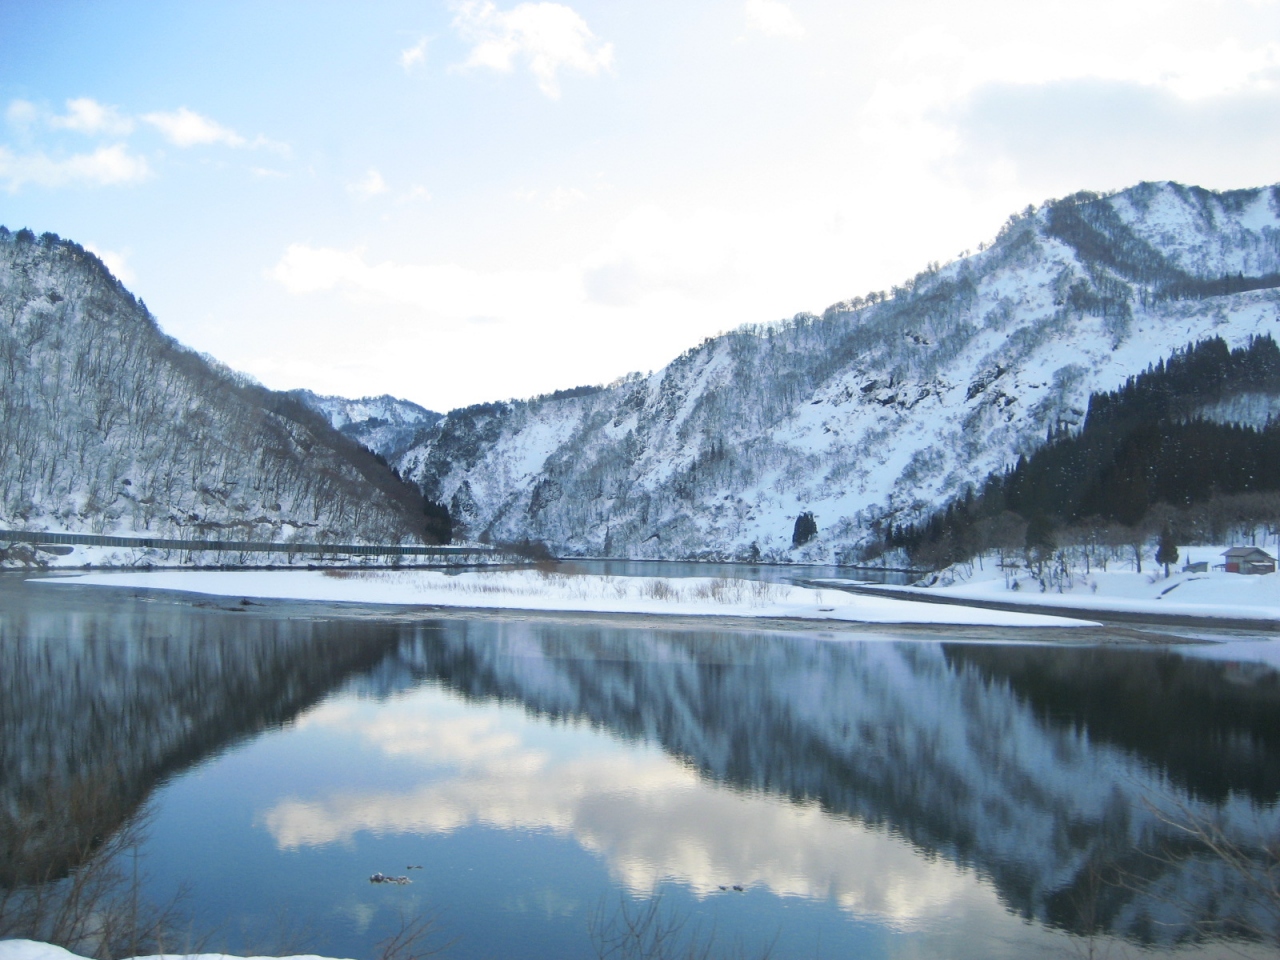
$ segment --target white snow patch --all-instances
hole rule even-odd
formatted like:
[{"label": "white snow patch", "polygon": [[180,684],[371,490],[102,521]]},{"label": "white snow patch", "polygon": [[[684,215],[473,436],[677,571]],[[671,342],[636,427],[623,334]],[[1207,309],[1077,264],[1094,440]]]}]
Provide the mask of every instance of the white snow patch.
[{"label": "white snow patch", "polygon": [[[42,942],[22,939],[0,941],[0,960],[84,960],[86,959],[61,947]],[[241,958],[223,954],[167,954],[135,958],[135,960],[276,960],[276,958]],[[278,958],[278,960],[329,960],[313,955],[297,955],[289,958]]]},{"label": "white snow patch", "polygon": [[789,618],[841,622],[1030,627],[1093,626],[1091,622],[1032,613],[1006,612],[854,595],[843,592],[747,580],[716,578],[619,577],[514,571],[472,572],[452,575],[435,571],[342,571],[166,571],[98,574],[33,580],[45,584],[72,584],[170,590],[226,597],[488,609],[660,615]]},{"label": "white snow patch", "polygon": [[[1224,620],[1256,620],[1280,622],[1280,574],[1243,575],[1214,570],[1198,573],[1174,571],[1166,578],[1161,567],[1150,567],[1144,572],[1095,570],[1087,574],[1076,573],[1060,589],[1052,585],[1042,592],[1039,580],[1022,569],[1007,579],[993,561],[967,579],[941,586],[927,587],[882,587],[908,598],[917,595],[943,596],[959,599],[997,601],[1029,608],[1050,607],[1077,609],[1083,613],[1115,612],[1217,618]],[[1221,563],[1222,547],[1179,547],[1181,562],[1206,561],[1212,565]]]}]

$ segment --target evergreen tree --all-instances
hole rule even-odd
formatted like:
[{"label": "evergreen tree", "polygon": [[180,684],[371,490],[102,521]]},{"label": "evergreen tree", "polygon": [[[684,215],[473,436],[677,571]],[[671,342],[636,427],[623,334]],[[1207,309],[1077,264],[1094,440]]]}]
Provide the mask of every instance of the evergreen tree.
[{"label": "evergreen tree", "polygon": [[1035,565],[1038,576],[1042,573],[1044,563],[1051,558],[1056,547],[1055,529],[1052,521],[1046,514],[1038,513],[1028,521],[1025,543],[1028,565]]},{"label": "evergreen tree", "polygon": [[1160,534],[1157,552],[1155,558],[1156,562],[1163,565],[1165,570],[1165,577],[1169,576],[1169,567],[1178,561],[1179,553],[1172,533],[1169,527],[1165,526]]},{"label": "evergreen tree", "polygon": [[797,517],[793,531],[792,548],[799,547],[813,539],[817,534],[818,530],[813,512],[805,511]]}]

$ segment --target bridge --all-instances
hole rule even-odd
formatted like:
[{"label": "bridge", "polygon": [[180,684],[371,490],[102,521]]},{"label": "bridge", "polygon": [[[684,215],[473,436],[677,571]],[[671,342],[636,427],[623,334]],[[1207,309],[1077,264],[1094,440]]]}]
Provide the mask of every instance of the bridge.
[{"label": "bridge", "polygon": [[177,551],[186,553],[205,552],[228,553],[262,553],[281,554],[291,558],[303,555],[331,559],[341,556],[356,557],[384,557],[431,558],[462,563],[494,558],[504,553],[497,547],[481,545],[381,545],[308,542],[274,542],[206,539],[180,539],[34,531],[0,530],[0,542],[23,543],[39,546],[89,546]]}]

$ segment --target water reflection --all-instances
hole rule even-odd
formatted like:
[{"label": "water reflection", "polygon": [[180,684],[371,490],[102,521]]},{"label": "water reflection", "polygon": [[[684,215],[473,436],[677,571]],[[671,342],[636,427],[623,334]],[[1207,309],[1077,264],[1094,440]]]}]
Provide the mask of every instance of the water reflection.
[{"label": "water reflection", "polygon": [[[763,632],[615,628],[541,621],[455,619],[426,623],[308,618],[294,609],[157,602],[80,588],[37,591],[0,576],[0,885],[13,884],[32,863],[71,858],[86,837],[110,831],[159,784],[266,731],[284,729],[274,750],[295,766],[289,776],[257,773],[252,828],[267,834],[281,857],[351,847],[365,837],[455,837],[475,829],[561,838],[605,865],[615,886],[640,896],[672,880],[701,898],[715,898],[725,885],[837,907],[847,915],[901,930],[946,923],[980,927],[1012,914],[1081,933],[1092,928],[1169,943],[1193,932],[1193,924],[1249,911],[1236,877],[1159,856],[1172,834],[1149,805],[1170,796],[1199,816],[1213,816],[1242,844],[1277,828],[1280,770],[1280,682],[1273,670],[1150,650],[910,643],[871,638],[850,642]],[[56,799],[78,781],[103,785],[110,800],[92,820],[71,818]],[[1117,867],[1131,882],[1096,891],[1096,877]],[[546,877],[537,896],[573,900]]]},{"label": "water reflection", "polygon": [[[578,718],[662,747],[717,782],[807,804],[861,824],[883,826],[924,852],[990,877],[1006,904],[1028,918],[1079,925],[1070,907],[1098,874],[1121,869],[1144,890],[1110,889],[1100,918],[1112,932],[1172,939],[1189,932],[1189,921],[1213,921],[1245,909],[1233,877],[1218,876],[1212,886],[1199,886],[1197,862],[1165,863],[1162,850],[1177,835],[1150,809],[1171,799],[1198,817],[1219,819],[1242,842],[1280,827],[1273,789],[1279,769],[1280,692],[1274,672],[1254,667],[1238,710],[1228,706],[1240,683],[1238,667],[1159,651],[882,643],[826,643],[798,637],[684,631],[573,629],[534,623],[453,625],[437,643],[403,645],[398,655],[410,674],[438,679],[472,698],[516,701],[549,718]],[[1125,724],[1107,709],[1123,701]]]},{"label": "water reflection", "polygon": [[958,668],[975,668],[988,684],[1007,684],[1044,724],[1085,730],[1093,743],[1108,743],[1137,756],[1201,800],[1220,802],[1241,794],[1265,805],[1280,799],[1280,672],[1259,663],[1205,661],[1175,653],[1146,650],[1085,648],[1047,649],[958,645],[945,648],[948,660]]},{"label": "water reflection", "polygon": [[976,891],[973,874],[940,858],[924,858],[905,840],[845,818],[833,817],[813,802],[781,802],[769,793],[708,784],[691,765],[674,764],[658,749],[628,751],[548,744],[506,710],[460,711],[457,700],[428,689],[404,696],[383,707],[346,703],[319,707],[304,723],[355,737],[388,756],[412,759],[434,772],[426,782],[409,790],[382,792],[342,789],[321,797],[282,799],[262,819],[281,848],[349,842],[359,833],[420,835],[452,832],[476,824],[510,830],[547,831],[567,837],[605,860],[615,880],[635,895],[648,896],[665,880],[676,879],[700,896],[712,896],[731,884],[770,890],[772,894],[838,902],[845,910],[902,924],[955,915],[961,901],[973,906],[994,901],[989,891]]},{"label": "water reflection", "polygon": [[201,609],[71,589],[53,596],[25,587],[15,575],[0,575],[0,884],[8,886],[33,874],[59,876],[101,837],[115,830],[160,782],[243,739],[287,722],[351,675],[370,670],[394,648],[396,638],[382,626],[286,620],[257,615],[233,604],[208,604]]}]

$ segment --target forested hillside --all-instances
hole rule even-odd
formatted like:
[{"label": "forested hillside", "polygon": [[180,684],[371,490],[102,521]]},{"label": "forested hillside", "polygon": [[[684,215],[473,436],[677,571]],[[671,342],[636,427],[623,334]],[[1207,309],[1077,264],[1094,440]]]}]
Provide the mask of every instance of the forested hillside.
[{"label": "forested hillside", "polygon": [[455,410],[429,429],[398,464],[471,535],[499,540],[542,538],[559,554],[857,561],[880,550],[885,530],[926,519],[934,509],[1037,450],[1053,433],[1082,424],[1091,394],[1112,390],[1180,346],[1216,335],[1230,348],[1277,328],[1280,306],[1280,187],[1218,193],[1171,183],[1145,183],[1108,197],[1082,193],[1012,216],[993,244],[948,265],[935,265],[887,294],[877,292],[775,324],[746,326],[703,343],[655,374],[630,376],[606,387]]},{"label": "forested hillside", "polygon": [[289,392],[305,404],[323,415],[335,429],[389,461],[398,460],[413,444],[419,433],[439,421],[443,416],[412,402],[387,395],[354,399],[316,393],[302,389]]},{"label": "forested hillside", "polygon": [[186,349],[161,332],[152,316],[91,253],[54,235],[0,231],[0,528],[239,539],[398,542],[422,537],[423,501],[415,486],[403,482],[368,450],[334,430],[323,416],[292,396],[270,391]]},{"label": "forested hillside", "polygon": [[1190,346],[1157,363],[1116,390],[1091,396],[1084,426],[1078,432],[1062,428],[1042,447],[1007,471],[987,477],[979,495],[960,498],[922,523],[886,530],[886,547],[905,549],[914,562],[935,567],[960,562],[990,550],[1045,552],[1064,544],[1129,544],[1166,531],[1175,542],[1222,543],[1260,524],[1280,525],[1280,418],[1280,349],[1268,334],[1234,350],[1218,337]]}]

